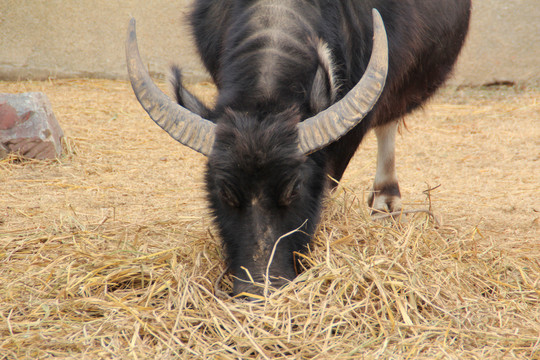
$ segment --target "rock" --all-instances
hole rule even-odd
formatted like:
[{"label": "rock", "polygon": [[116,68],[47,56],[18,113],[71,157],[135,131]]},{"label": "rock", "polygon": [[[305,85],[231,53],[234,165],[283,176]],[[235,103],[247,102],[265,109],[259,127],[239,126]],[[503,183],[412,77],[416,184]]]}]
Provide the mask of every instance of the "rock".
[{"label": "rock", "polygon": [[49,101],[45,93],[35,92],[34,93],[12,94],[0,94],[0,158],[5,157],[9,153],[17,153],[26,157],[38,159],[53,159],[61,155],[62,150],[61,139],[63,136],[63,132],[59,125],[53,112]]},{"label": "rock", "polygon": [[6,157],[7,157],[7,156],[9,152],[7,148],[0,143],[0,159],[2,159]]}]

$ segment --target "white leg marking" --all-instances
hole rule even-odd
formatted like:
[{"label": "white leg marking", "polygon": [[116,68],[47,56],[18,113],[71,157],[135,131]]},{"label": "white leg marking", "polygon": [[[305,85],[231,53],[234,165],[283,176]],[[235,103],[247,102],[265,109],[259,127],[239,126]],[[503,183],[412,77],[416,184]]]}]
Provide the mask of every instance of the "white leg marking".
[{"label": "white leg marking", "polygon": [[401,209],[401,202],[398,181],[395,168],[395,140],[398,126],[398,122],[394,121],[385,125],[375,128],[375,132],[377,139],[378,146],[377,159],[377,167],[372,194],[370,198],[370,204],[374,209],[382,211],[396,211]]}]

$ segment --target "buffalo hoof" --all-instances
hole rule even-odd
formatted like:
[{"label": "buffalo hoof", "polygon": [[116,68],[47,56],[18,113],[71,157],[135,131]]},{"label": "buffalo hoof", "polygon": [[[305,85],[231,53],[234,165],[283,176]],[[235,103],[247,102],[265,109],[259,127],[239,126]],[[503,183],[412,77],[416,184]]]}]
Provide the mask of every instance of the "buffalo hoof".
[{"label": "buffalo hoof", "polygon": [[375,185],[373,190],[370,194],[368,200],[368,204],[374,214],[379,213],[390,213],[400,211],[402,207],[401,197],[398,184],[397,183],[393,184],[380,186]]}]

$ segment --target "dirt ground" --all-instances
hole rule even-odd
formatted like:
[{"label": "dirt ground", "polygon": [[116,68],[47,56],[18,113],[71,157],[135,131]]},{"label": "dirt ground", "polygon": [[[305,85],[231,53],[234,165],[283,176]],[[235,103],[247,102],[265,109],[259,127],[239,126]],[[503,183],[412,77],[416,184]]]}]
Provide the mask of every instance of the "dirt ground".
[{"label": "dirt ground", "polygon": [[[60,80],[48,82],[0,82],[0,92],[44,91],[50,99],[57,117],[65,132],[70,153],[57,163],[26,163],[0,167],[0,229],[6,231],[57,221],[68,211],[81,212],[90,219],[99,220],[112,214],[118,219],[128,213],[135,216],[131,221],[146,221],[154,217],[189,217],[204,211],[205,203],[202,191],[202,174],[204,170],[204,157],[176,143],[151,122],[135,100],[127,83],[116,81],[78,81]],[[483,238],[504,242],[527,243],[540,246],[540,91],[534,88],[496,87],[445,89],[422,110],[406,118],[402,133],[398,138],[397,166],[405,209],[424,208],[429,204],[424,190],[436,187],[430,194],[432,208],[444,224],[454,226],[458,232],[472,232],[475,228]],[[371,133],[358,150],[342,181],[346,186],[367,194],[374,176],[376,147],[375,137]],[[201,83],[194,86],[194,90],[209,100],[215,91],[210,84]],[[163,207],[163,197],[174,207],[167,215],[153,210]]]},{"label": "dirt ground", "polygon": [[[64,156],[51,162],[11,158],[0,160],[0,359],[25,358],[290,358],[373,358],[535,358],[540,352],[540,177],[540,88],[495,86],[478,88],[444,88],[423,110],[408,116],[398,138],[397,167],[405,209],[431,209],[441,224],[437,226],[425,218],[409,217],[402,223],[371,221],[365,201],[375,173],[376,142],[371,133],[362,144],[346,172],[339,190],[331,196],[314,244],[312,267],[303,273],[300,280],[268,300],[262,307],[219,299],[214,283],[224,268],[222,251],[206,209],[203,181],[205,157],[176,143],[147,117],[126,82],[99,80],[54,80],[42,82],[0,82],[0,92],[15,93],[41,90],[48,96],[66,136]],[[193,84],[192,89],[210,102],[215,91],[210,83]]]}]

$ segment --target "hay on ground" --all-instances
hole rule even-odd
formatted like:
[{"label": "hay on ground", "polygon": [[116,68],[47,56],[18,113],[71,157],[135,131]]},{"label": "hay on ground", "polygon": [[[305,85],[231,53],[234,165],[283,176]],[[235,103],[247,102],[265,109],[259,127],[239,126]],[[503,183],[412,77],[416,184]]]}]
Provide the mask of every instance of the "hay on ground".
[{"label": "hay on ground", "polygon": [[[12,157],[0,161],[0,356],[4,358],[176,358],[245,359],[313,358],[317,359],[400,358],[505,358],[534,359],[540,355],[540,264],[535,194],[538,165],[532,144],[516,145],[511,156],[501,149],[501,169],[522,162],[530,165],[522,173],[509,175],[514,181],[513,195],[531,200],[525,210],[504,208],[515,201],[502,199],[498,191],[472,193],[465,178],[459,186],[473,194],[466,206],[455,202],[464,200],[449,193],[450,184],[428,174],[425,182],[441,181],[444,185],[404,182],[412,188],[408,208],[430,208],[440,223],[424,212],[373,221],[364,203],[371,176],[356,177],[356,173],[369,172],[357,156],[342,185],[328,197],[321,224],[308,253],[301,255],[305,270],[294,282],[257,302],[239,301],[224,295],[231,289],[232,279],[225,271],[224,256],[214,228],[207,213],[202,180],[204,157],[178,146],[147,120],[124,82],[67,80],[46,82],[0,83],[0,91],[45,90],[67,135],[65,156],[57,161],[42,162]],[[534,89],[501,89],[513,93],[507,113],[489,109],[490,98],[501,96],[492,89],[445,90],[426,111],[434,119],[431,142],[441,133],[440,143],[445,143],[453,130],[459,136],[474,137],[461,124],[476,113],[506,129],[508,121],[520,127],[520,116],[538,114],[540,93]],[[436,156],[461,160],[438,163],[415,142],[408,152],[425,161],[417,166],[439,166],[452,180],[457,170],[474,177],[481,170],[495,175],[485,182],[505,180],[495,167],[472,168],[467,157],[481,156],[481,149],[470,139],[455,140],[459,145]],[[196,90],[212,99],[213,88],[207,84],[198,84]],[[540,129],[528,123],[530,133],[515,136],[535,136]],[[407,120],[410,128],[417,127],[415,119],[426,115],[416,114]],[[492,217],[492,211],[501,211],[507,219]],[[470,218],[462,220],[460,211],[470,211]],[[493,134],[476,127],[480,137]],[[371,141],[361,151],[373,151]],[[402,170],[403,178],[415,177]],[[520,139],[498,139],[517,143]]]}]

